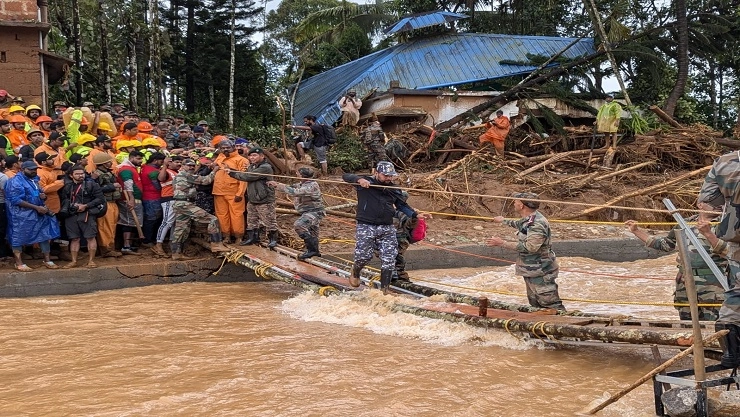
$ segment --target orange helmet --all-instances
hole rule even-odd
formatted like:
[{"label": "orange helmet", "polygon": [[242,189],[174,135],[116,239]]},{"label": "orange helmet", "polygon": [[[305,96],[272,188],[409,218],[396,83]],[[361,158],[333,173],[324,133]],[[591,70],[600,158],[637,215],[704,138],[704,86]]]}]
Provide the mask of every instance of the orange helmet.
[{"label": "orange helmet", "polygon": [[53,121],[50,116],[42,115],[36,119],[36,123],[50,122],[54,122]]},{"label": "orange helmet", "polygon": [[153,126],[148,122],[144,121],[142,121],[138,123],[137,128],[139,132],[150,132],[153,130]]},{"label": "orange helmet", "polygon": [[224,135],[217,135],[213,137],[211,141],[211,146],[215,148],[219,146],[218,145],[221,141],[229,139],[228,138],[228,137]]},{"label": "orange helmet", "polygon": [[85,126],[89,126],[89,121],[84,117],[82,117],[82,119],[80,123],[80,124]]},{"label": "orange helmet", "polygon": [[20,115],[13,115],[12,117],[11,115],[10,122],[13,123],[26,123],[26,119],[24,116]]}]

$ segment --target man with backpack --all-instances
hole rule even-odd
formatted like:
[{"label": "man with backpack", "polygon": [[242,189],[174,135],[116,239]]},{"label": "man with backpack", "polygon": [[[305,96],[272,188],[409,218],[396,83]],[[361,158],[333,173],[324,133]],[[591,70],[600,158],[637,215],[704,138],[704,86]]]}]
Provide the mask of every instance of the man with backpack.
[{"label": "man with backpack", "polygon": [[316,117],[312,115],[306,115],[303,119],[305,126],[288,125],[289,128],[310,131],[312,135],[312,146],[316,154],[319,163],[321,167],[321,171],[324,176],[328,175],[328,167],[327,154],[329,146],[336,142],[336,134],[333,127],[329,125],[320,124],[316,121]]}]

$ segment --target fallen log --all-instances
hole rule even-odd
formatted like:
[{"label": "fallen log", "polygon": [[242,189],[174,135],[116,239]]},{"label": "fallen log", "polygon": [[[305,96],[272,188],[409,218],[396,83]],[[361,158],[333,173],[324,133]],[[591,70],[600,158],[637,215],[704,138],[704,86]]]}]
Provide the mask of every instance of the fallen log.
[{"label": "fallen log", "polygon": [[672,126],[678,128],[683,128],[683,126],[657,106],[653,105],[649,106],[649,110],[655,114],[662,120]]},{"label": "fallen log", "polygon": [[523,177],[529,174],[538,170],[539,169],[548,165],[569,157],[569,152],[562,152],[564,153],[559,153],[540,163],[517,174],[519,177]]},{"label": "fallen log", "polygon": [[570,220],[597,212],[615,205],[615,204],[628,198],[651,193],[667,186],[687,179],[697,175],[706,173],[712,166],[708,166],[690,172],[659,184],[632,192],[627,194],[621,195],[603,204],[596,207],[592,207],[574,215],[567,216],[563,219]]},{"label": "fallen log", "polygon": [[[520,158],[518,159],[504,161],[508,164],[525,164],[542,161],[546,160],[553,157],[553,154],[546,154],[537,156]],[[590,152],[589,148],[582,150],[578,150],[566,152],[562,153],[567,155],[567,157],[582,156],[588,156]],[[593,151],[593,155],[601,155],[606,153],[606,149],[596,149]]]},{"label": "fallen log", "polygon": [[729,138],[711,138],[714,142],[722,146],[728,147],[734,149],[740,149],[740,140],[733,139]]}]

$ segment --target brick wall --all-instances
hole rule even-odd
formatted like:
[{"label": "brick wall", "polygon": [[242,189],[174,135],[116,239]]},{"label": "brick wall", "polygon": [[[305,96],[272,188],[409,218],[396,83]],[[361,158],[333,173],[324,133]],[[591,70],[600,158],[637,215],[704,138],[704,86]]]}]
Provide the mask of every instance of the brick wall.
[{"label": "brick wall", "polygon": [[[1,27],[0,32],[0,88],[8,91],[11,95],[23,97],[27,104],[34,104],[41,105],[42,96],[39,57],[39,30],[35,28],[9,27]],[[1,5],[8,0],[0,0]]]},{"label": "brick wall", "polygon": [[0,0],[0,21],[6,20],[13,21],[37,21],[38,13],[37,0]]}]

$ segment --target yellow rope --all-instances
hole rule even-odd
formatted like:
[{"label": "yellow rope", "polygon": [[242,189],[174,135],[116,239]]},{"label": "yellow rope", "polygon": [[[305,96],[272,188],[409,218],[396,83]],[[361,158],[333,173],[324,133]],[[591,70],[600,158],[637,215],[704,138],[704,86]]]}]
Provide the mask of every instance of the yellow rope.
[{"label": "yellow rope", "polygon": [[370,278],[366,285],[370,288],[375,288],[375,287],[374,283],[380,281],[380,277],[378,276],[373,276],[375,277]]},{"label": "yellow rope", "polygon": [[327,296],[332,294],[336,294],[338,293],[337,289],[331,286],[325,286],[318,289],[318,294],[322,296]]},{"label": "yellow rope", "polygon": [[237,263],[240,258],[244,255],[242,252],[233,249],[224,255],[223,260],[220,267],[219,268],[213,275],[218,275],[222,269],[225,265],[226,262]]}]

